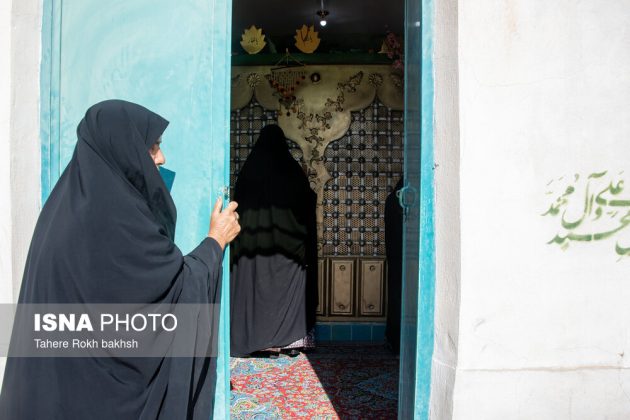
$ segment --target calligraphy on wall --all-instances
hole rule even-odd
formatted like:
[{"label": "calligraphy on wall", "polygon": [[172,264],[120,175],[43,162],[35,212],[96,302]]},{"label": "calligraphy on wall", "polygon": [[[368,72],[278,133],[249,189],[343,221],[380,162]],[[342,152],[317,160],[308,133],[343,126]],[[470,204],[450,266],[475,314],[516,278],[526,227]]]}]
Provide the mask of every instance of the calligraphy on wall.
[{"label": "calligraphy on wall", "polygon": [[572,244],[611,241],[611,248],[620,258],[630,256],[630,195],[630,191],[625,189],[623,171],[615,174],[604,171],[584,175],[578,174],[568,177],[562,177],[549,181],[546,194],[552,199],[548,209],[541,216],[555,218],[559,224],[559,229],[555,236],[549,240],[548,244],[557,246],[566,251]]},{"label": "calligraphy on wall", "polygon": [[294,68],[300,71],[300,83],[292,85],[290,105],[284,93],[280,92],[271,82],[272,66],[262,66],[232,67],[232,110],[243,108],[250,102],[253,96],[264,108],[278,111],[278,123],[289,139],[297,143],[302,150],[311,186],[318,195],[317,219],[318,227],[318,237],[322,238],[323,226],[323,213],[322,209],[323,189],[330,176],[324,164],[324,152],[330,143],[341,138],[348,130],[351,120],[351,112],[365,108],[373,102],[376,97],[386,106],[395,110],[402,110],[404,105],[404,93],[402,85],[397,78],[393,77],[391,67],[387,65],[310,65]]}]

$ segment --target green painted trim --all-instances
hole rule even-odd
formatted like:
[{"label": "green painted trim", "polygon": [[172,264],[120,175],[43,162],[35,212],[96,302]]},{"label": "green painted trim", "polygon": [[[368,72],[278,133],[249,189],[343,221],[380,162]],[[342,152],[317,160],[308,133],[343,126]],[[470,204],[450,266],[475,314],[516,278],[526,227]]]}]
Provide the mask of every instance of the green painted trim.
[{"label": "green painted trim", "polygon": [[[311,54],[295,53],[291,53],[291,56],[304,64],[368,64],[391,64],[392,60],[388,58],[385,54],[371,53],[355,53],[321,54],[315,53]],[[284,58],[285,54],[276,53],[278,54],[268,54],[236,55],[232,56],[232,65],[237,66],[245,66],[274,65]]]}]

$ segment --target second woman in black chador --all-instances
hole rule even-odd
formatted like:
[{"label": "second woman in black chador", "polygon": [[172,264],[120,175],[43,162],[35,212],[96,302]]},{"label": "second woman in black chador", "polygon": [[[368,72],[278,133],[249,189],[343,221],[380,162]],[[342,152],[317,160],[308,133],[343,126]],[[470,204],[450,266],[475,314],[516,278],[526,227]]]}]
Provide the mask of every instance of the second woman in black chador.
[{"label": "second woman in black chador", "polygon": [[268,125],[262,129],[260,136],[239,175],[236,183],[234,198],[238,203],[242,232],[232,245],[231,304],[231,354],[236,357],[245,356],[257,351],[284,348],[304,339],[314,327],[317,302],[317,264],[315,207],[316,195],[310,187],[307,177],[298,163],[290,154],[283,131],[276,125]]}]

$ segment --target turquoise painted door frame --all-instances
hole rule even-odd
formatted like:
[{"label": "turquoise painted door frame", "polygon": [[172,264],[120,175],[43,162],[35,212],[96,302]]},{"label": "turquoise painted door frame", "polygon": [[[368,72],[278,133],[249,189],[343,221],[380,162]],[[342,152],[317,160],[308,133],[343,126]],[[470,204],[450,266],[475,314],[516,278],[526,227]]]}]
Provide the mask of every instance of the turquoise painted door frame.
[{"label": "turquoise painted door frame", "polygon": [[405,7],[405,185],[401,199],[406,214],[404,223],[403,274],[400,371],[399,396],[399,419],[428,419],[431,390],[431,370],[434,342],[435,251],[434,218],[433,133],[433,120],[434,82],[433,72],[434,0],[407,0]]},{"label": "turquoise painted door frame", "polygon": [[[163,137],[163,148],[167,161],[166,166],[177,173],[172,192],[178,211],[176,242],[186,254],[206,236],[213,202],[229,182],[229,131],[231,0],[43,0],[41,84],[42,200],[46,199],[70,158],[76,142],[76,126],[89,106],[104,99],[119,98],[139,103],[157,112],[171,122]],[[224,263],[220,331],[217,391],[215,397],[215,418],[228,418],[229,405],[229,317],[229,265]]]},{"label": "turquoise painted door frame", "polygon": [[[95,102],[114,97],[136,101],[156,111],[172,122],[163,138],[168,167],[177,172],[173,195],[179,211],[176,241],[185,253],[189,251],[206,235],[211,204],[229,182],[229,133],[231,0],[56,0],[44,0],[43,8],[41,82],[42,200],[46,199],[67,162],[76,141],[75,128],[86,108]],[[405,18],[405,76],[406,80],[405,143],[405,175],[408,200],[412,201],[405,224],[405,256],[402,315],[399,414],[400,419],[427,419],[430,395],[435,283],[433,205],[433,0],[407,0]],[[215,419],[229,418],[229,282],[223,281],[217,391],[215,397]],[[224,279],[229,279],[229,266],[224,266]]]}]

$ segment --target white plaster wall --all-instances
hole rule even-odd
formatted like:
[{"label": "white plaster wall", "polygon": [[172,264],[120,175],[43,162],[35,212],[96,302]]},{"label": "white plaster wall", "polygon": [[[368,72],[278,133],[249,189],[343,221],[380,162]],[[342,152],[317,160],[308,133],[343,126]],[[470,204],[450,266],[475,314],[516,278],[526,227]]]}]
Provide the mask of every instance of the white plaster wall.
[{"label": "white plaster wall", "polygon": [[[461,174],[461,297],[457,369],[453,419],[630,419],[629,333],[630,317],[630,257],[620,260],[615,251],[615,241],[625,239],[625,245],[630,244],[630,232],[600,242],[574,243],[566,251],[546,243],[561,230],[557,219],[540,216],[550,206],[547,183],[562,176],[584,175],[605,170],[630,181],[630,3],[623,0],[502,0],[476,2],[459,0],[459,62]],[[577,201],[583,203],[584,193],[579,191]],[[579,216],[583,208],[579,203],[575,214]],[[630,198],[630,189],[622,195]]]},{"label": "white plaster wall", "polygon": [[456,374],[459,310],[460,270],[460,243],[459,128],[458,77],[457,0],[443,0],[435,3],[434,73],[435,77],[435,118],[434,123],[435,197],[436,262],[435,329],[434,353],[432,362],[430,412],[431,419],[452,419],[453,390]]},{"label": "white plaster wall", "polygon": [[35,224],[41,207],[41,150],[39,109],[40,97],[41,30],[42,24],[42,0],[13,0],[11,29],[11,128],[10,135],[11,143],[10,164],[12,224],[13,222],[11,244],[13,301],[17,299],[27,254]]},{"label": "white plaster wall", "polygon": [[12,230],[11,212],[10,147],[11,129],[10,120],[11,96],[11,2],[0,2],[0,302],[6,300],[11,301],[13,293],[12,282],[11,234]]},{"label": "white plaster wall", "polygon": [[[25,261],[32,233],[40,208],[40,160],[39,107],[39,69],[41,45],[41,2],[37,0],[0,1],[0,303],[14,302],[17,298]],[[0,358],[0,380],[4,367],[5,359]]]},{"label": "white plaster wall", "polygon": [[17,298],[28,247],[40,207],[40,163],[39,84],[41,45],[41,2],[37,0],[0,1],[0,302],[12,302]]}]

